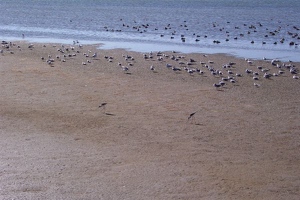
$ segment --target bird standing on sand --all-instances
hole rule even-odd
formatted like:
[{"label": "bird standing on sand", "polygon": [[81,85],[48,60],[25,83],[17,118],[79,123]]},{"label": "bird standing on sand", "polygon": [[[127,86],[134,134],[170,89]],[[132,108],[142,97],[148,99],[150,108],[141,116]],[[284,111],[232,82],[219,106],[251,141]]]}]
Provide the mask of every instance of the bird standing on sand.
[{"label": "bird standing on sand", "polygon": [[124,71],[128,71],[130,69],[126,66],[122,66],[122,70]]},{"label": "bird standing on sand", "polygon": [[106,103],[102,103],[99,105],[99,109],[100,107],[104,107],[108,104]]},{"label": "bird standing on sand", "polygon": [[219,84],[214,83],[213,86],[218,89],[218,88],[222,86],[223,85]]},{"label": "bird standing on sand", "polygon": [[[195,119],[194,116],[199,111],[196,111],[190,114],[189,117],[188,117],[187,122],[189,122],[190,121],[190,123],[193,123],[194,120]],[[190,121],[191,120],[191,121]]]},{"label": "bird standing on sand", "polygon": [[194,114],[195,115],[197,111],[192,113],[191,113],[188,118],[189,121],[191,118],[194,118]]},{"label": "bird standing on sand", "polygon": [[93,54],[92,57],[95,58],[97,57],[97,52]]},{"label": "bird standing on sand", "polygon": [[99,106],[99,108],[102,108],[105,112],[105,105],[106,107],[107,103],[101,103]]}]

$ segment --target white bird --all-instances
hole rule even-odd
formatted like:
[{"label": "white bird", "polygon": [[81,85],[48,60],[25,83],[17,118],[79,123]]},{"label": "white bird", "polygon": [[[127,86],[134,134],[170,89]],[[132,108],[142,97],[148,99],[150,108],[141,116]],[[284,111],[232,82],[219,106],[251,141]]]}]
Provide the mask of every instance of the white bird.
[{"label": "white bird", "polygon": [[191,76],[194,72],[194,70],[192,69],[188,69],[187,71]]},{"label": "white bird", "polygon": [[299,79],[299,76],[293,75],[293,79]]},{"label": "white bird", "polygon": [[227,74],[232,74],[234,73],[230,70],[226,71],[229,73]]},{"label": "white bird", "polygon": [[130,69],[126,66],[122,66],[122,70],[124,71],[128,71]]},{"label": "white bird", "polygon": [[260,87],[260,85],[256,83],[254,83],[254,86],[259,87]]},{"label": "white bird", "polygon": [[163,58],[161,56],[156,59],[159,61],[163,61]]}]

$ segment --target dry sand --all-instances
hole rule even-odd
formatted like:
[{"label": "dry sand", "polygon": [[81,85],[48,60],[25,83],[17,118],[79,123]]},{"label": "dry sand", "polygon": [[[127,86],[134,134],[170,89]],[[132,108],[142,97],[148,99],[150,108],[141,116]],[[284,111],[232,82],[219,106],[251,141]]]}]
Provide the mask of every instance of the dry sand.
[{"label": "dry sand", "polygon": [[[278,72],[278,68],[271,65],[270,61],[256,61],[251,65],[244,60],[222,55],[185,54],[166,52],[169,56],[185,56],[184,62],[192,58],[196,61],[190,68],[198,68],[204,71],[203,76],[197,73],[189,74],[184,70],[176,72],[166,68],[166,62],[179,67],[179,63],[163,55],[164,61],[158,61],[155,52],[152,59],[144,59],[142,53],[130,52],[123,50],[100,50],[93,46],[76,47],[73,51],[68,44],[63,49],[60,45],[46,44],[34,44],[34,48],[29,49],[28,44],[16,42],[14,46],[4,50],[0,58],[0,82],[1,86],[0,109],[0,199],[162,199],[300,199],[300,79],[294,79],[285,67],[282,75],[265,79],[257,66],[270,69],[269,73]],[[218,90],[212,86],[222,78],[212,76],[206,67],[201,66],[200,61],[208,63],[209,60],[214,61],[210,66],[221,70],[227,78],[227,72],[221,66],[232,61],[236,63],[231,69],[234,73],[242,73],[244,77],[237,77],[234,84],[226,82],[226,86]],[[117,63],[128,66],[122,54],[133,56],[133,66],[129,66],[129,70],[126,74]],[[245,73],[246,68],[259,72],[259,81],[253,81],[253,76]],[[57,52],[60,47],[67,56],[64,63],[55,58],[57,54],[61,57],[63,53]],[[46,63],[49,54],[55,61],[52,66]],[[90,58],[94,52],[99,52],[96,59]],[[112,62],[108,62],[104,55],[113,57]],[[104,108],[99,108],[100,103],[108,103]],[[189,115],[196,111],[195,116],[188,120]],[[152,65],[156,66],[154,72],[148,68]],[[291,63],[299,69],[300,63]],[[261,87],[255,87],[253,82],[258,83]],[[82,53],[87,53],[91,56],[87,58]],[[92,62],[82,65],[88,59]],[[69,57],[68,53],[77,55]]]}]

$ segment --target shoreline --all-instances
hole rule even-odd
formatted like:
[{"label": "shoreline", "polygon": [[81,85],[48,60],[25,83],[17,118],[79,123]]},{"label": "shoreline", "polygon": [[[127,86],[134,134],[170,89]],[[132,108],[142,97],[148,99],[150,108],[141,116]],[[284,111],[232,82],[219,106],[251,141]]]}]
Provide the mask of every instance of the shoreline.
[{"label": "shoreline", "polygon": [[[300,79],[294,79],[289,70],[293,67],[299,72],[300,63],[259,60],[247,60],[221,54],[165,52],[142,53],[120,49],[109,50],[96,48],[99,45],[83,45],[35,43],[29,48],[31,42],[13,42],[14,44],[1,52],[0,81],[1,92],[0,103],[0,134],[1,187],[0,197],[6,199],[138,199],[298,199],[299,195],[300,154],[299,149]],[[225,86],[213,87],[222,81]],[[273,75],[266,79],[265,73]]]},{"label": "shoreline", "polygon": [[[268,60],[277,59],[286,62],[290,60],[294,62],[300,62],[300,59],[298,55],[297,48],[299,47],[291,47],[292,49],[272,49],[270,46],[269,49],[257,47],[253,49],[245,47],[249,44],[245,44],[242,46],[230,47],[224,46],[216,47],[219,45],[207,45],[203,46],[181,43],[183,44],[177,43],[172,44],[168,42],[153,42],[139,41],[141,42],[133,41],[100,41],[80,40],[80,43],[86,45],[99,45],[98,49],[110,50],[117,49],[122,49],[136,52],[145,53],[163,51],[169,51],[167,52],[175,51],[186,54],[192,53],[207,54],[225,54],[241,59],[246,59],[261,60],[266,57]],[[26,38],[22,39],[13,37],[2,39],[4,40],[8,39],[8,41],[23,41],[29,43],[40,43],[59,44],[63,44],[70,45],[75,41],[68,39],[40,38]]]}]

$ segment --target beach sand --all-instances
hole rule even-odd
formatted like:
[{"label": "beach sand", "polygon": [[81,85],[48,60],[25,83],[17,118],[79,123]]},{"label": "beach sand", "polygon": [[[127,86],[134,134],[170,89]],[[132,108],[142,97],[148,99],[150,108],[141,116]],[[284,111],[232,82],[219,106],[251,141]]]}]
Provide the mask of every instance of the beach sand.
[{"label": "beach sand", "polygon": [[[164,52],[163,61],[158,61],[156,51],[151,59],[144,59],[142,53],[132,52],[120,49],[110,50],[98,50],[96,45],[84,45],[81,49],[76,45],[73,51],[70,45],[34,44],[34,48],[28,48],[28,43],[16,42],[13,46],[4,50],[0,58],[0,83],[1,87],[0,108],[0,199],[176,199],[299,199],[300,192],[300,79],[293,79],[288,69],[283,68],[284,74],[265,79],[257,66],[270,69],[269,73],[276,73],[279,69],[273,66],[270,61],[255,60],[251,66],[245,59],[239,59],[226,55],[185,54],[169,52]],[[215,88],[213,84],[218,83],[221,77],[212,75],[200,62],[222,70],[224,78],[228,76],[222,65],[232,62],[237,63],[229,69],[244,76],[235,78],[236,83],[226,82],[225,87]],[[189,74],[183,69],[176,72],[166,67],[167,63],[180,67],[177,61],[171,60],[171,54],[177,57],[186,56],[180,60],[186,62],[191,58],[197,61],[188,67],[205,71],[202,75],[196,72]],[[244,73],[246,68],[259,72],[259,80],[253,80],[253,75]],[[51,65],[47,64],[48,54],[55,60]],[[121,66],[128,66],[129,61],[132,65],[126,73]],[[129,55],[135,59],[126,61],[122,55]],[[92,58],[93,52],[97,52],[97,58]],[[291,63],[299,69],[300,63]],[[154,72],[149,69],[151,65],[155,66]],[[113,57],[110,62],[104,56]],[[192,118],[187,118],[196,111]],[[99,107],[103,102],[107,105]],[[88,59],[83,53],[89,54]],[[62,49],[64,54],[57,50]]]}]

